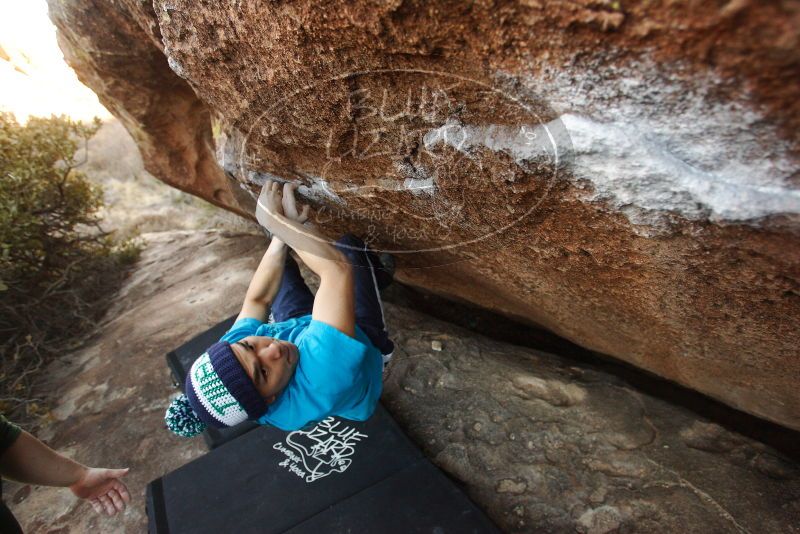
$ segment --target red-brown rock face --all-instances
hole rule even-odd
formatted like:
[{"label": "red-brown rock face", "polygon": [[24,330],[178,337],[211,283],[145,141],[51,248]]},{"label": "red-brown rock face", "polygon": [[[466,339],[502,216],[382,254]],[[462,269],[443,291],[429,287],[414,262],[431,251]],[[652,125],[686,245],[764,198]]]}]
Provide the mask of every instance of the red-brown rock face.
[{"label": "red-brown rock face", "polygon": [[50,5],[67,61],[135,137],[152,173],[170,184],[241,214],[253,213],[252,193],[267,176],[299,182],[318,222],[330,235],[347,229],[368,237],[375,247],[395,251],[402,280],[537,323],[587,347],[617,357],[768,419],[800,430],[800,246],[800,174],[798,168],[800,113],[800,2],[760,3],[734,0],[725,5],[655,1],[628,7],[627,2],[414,2],[258,2],[61,0]]}]

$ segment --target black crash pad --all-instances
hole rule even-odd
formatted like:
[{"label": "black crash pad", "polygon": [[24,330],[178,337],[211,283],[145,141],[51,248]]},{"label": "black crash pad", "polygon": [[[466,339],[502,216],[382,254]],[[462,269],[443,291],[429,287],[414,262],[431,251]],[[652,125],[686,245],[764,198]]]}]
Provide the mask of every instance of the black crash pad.
[{"label": "black crash pad", "polygon": [[[177,387],[182,390],[188,372],[196,358],[202,354],[209,346],[217,342],[233,324],[238,315],[234,315],[216,325],[204,332],[194,337],[176,349],[166,355],[167,363],[170,369]],[[219,429],[208,427],[203,433],[203,437],[208,447],[212,449],[257,427],[257,424],[247,421],[234,427]]]},{"label": "black crash pad", "polygon": [[288,433],[271,427],[260,427],[219,447],[200,458],[150,483],[146,489],[150,533],[287,532],[309,533],[332,532],[427,532],[482,533],[499,531],[449,478],[431,464],[409,440],[382,406],[378,405],[375,413],[367,422],[354,422],[332,417],[308,430]]},{"label": "black crash pad", "polygon": [[324,510],[287,531],[292,534],[351,533],[393,533],[402,534],[414,532],[439,533],[480,533],[499,532],[494,526],[465,496],[453,483],[428,461],[422,460],[392,475],[372,486]]},{"label": "black crash pad", "polygon": [[[233,435],[221,435],[221,441],[209,443],[215,450],[148,484],[146,502],[150,533],[190,533],[247,532],[270,533],[284,532],[318,534],[323,532],[388,533],[432,532],[439,533],[494,533],[499,531],[454,482],[427,460],[402,431],[380,403],[371,418],[363,423],[331,417],[304,431],[286,432],[272,427],[253,425],[233,439]],[[174,375],[180,382],[196,356],[221,337],[235,318],[230,318],[170,353],[167,359]]]}]

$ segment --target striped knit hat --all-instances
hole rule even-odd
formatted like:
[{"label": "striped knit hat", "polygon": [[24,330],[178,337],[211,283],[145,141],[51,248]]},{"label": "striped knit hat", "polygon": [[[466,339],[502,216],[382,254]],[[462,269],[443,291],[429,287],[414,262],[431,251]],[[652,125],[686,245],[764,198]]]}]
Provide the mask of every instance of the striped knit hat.
[{"label": "striped knit hat", "polygon": [[173,400],[165,415],[165,420],[168,428],[178,435],[188,437],[198,434],[208,425],[219,428],[233,426],[249,419],[256,419],[266,412],[267,404],[234,354],[230,344],[226,342],[218,342],[212,346],[194,362],[186,378],[184,394]]}]

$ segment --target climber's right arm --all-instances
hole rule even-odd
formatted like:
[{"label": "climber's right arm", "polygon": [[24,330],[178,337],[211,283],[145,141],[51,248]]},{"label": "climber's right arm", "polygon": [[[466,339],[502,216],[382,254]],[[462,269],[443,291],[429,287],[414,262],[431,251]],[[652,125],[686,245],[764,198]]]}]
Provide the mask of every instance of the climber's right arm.
[{"label": "climber's right arm", "polygon": [[285,184],[282,195],[280,185],[267,180],[258,199],[256,214],[259,223],[297,252],[303,262],[320,277],[320,286],[315,297],[312,318],[325,323],[352,337],[355,331],[354,282],[350,263],[340,251],[331,245],[328,239],[314,228],[303,225],[308,213],[307,206],[301,213],[297,212],[294,200],[294,184]]},{"label": "climber's right arm", "polygon": [[273,237],[268,248],[251,280],[239,315],[236,319],[253,318],[263,323],[266,319],[266,313],[278,291],[283,273],[287,251],[286,245],[277,237]]}]

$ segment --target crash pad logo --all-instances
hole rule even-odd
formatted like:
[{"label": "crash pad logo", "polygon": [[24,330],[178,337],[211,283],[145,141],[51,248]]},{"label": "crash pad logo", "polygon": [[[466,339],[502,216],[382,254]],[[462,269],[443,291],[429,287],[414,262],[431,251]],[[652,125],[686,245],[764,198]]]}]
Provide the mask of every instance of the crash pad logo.
[{"label": "crash pad logo", "polygon": [[310,483],[334,473],[343,473],[351,465],[356,448],[359,442],[368,436],[332,417],[328,417],[310,430],[290,432],[284,442],[274,443],[273,448],[283,453],[287,457],[277,465],[285,468],[299,477]]}]

